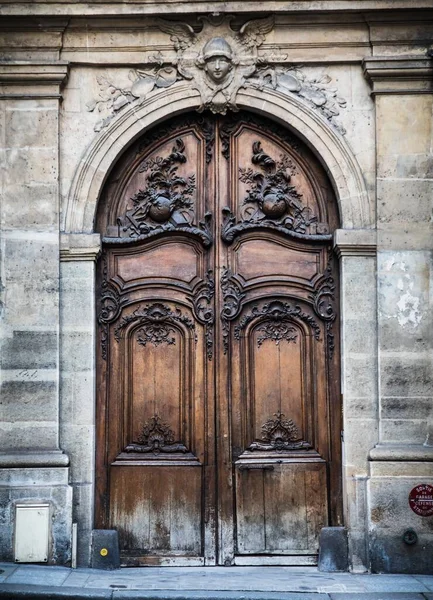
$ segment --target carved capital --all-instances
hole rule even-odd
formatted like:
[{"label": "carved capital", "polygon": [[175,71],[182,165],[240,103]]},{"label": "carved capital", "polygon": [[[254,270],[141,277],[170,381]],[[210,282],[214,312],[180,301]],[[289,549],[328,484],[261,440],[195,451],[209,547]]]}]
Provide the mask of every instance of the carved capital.
[{"label": "carved capital", "polygon": [[369,230],[359,229],[347,230],[339,229],[334,232],[334,249],[338,257],[351,256],[370,256],[375,257],[377,252],[377,234],[376,230]]},{"label": "carved capital", "polygon": [[60,94],[61,86],[66,82],[68,75],[68,62],[62,61],[49,62],[47,61],[15,61],[0,63],[0,97],[5,98],[61,98]]},{"label": "carved capital", "polygon": [[433,93],[433,60],[422,56],[418,57],[409,56],[407,57],[371,57],[363,61],[363,68],[365,76],[370,84],[372,89],[372,95],[379,94],[408,94]]},{"label": "carved capital", "polygon": [[96,261],[101,251],[101,239],[99,234],[82,234],[62,233],[60,237],[60,259],[62,262],[81,261]]}]

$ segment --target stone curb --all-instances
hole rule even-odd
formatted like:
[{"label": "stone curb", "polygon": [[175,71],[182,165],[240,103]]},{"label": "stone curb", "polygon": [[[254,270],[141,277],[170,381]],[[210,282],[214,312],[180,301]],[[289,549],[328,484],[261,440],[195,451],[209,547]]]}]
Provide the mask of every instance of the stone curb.
[{"label": "stone curb", "polygon": [[0,584],[0,599],[9,600],[22,600],[26,599],[33,600],[55,600],[59,599],[68,600],[84,600],[88,599],[95,600],[111,600],[113,596],[113,590],[55,586],[50,586],[23,584]]},{"label": "stone curb", "polygon": [[169,590],[141,590],[84,588],[57,586],[47,586],[24,584],[0,584],[0,600],[152,600],[357,600],[433,600],[433,593],[421,593],[395,592],[391,593],[351,592],[316,593],[312,592],[289,592],[285,593],[273,592],[214,591],[194,591],[180,592]]}]

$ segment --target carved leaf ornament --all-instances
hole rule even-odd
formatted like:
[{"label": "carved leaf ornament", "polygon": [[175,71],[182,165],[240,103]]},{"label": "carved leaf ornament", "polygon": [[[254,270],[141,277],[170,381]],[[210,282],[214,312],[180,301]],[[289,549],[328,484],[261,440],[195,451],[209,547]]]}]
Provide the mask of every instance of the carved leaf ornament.
[{"label": "carved leaf ornament", "polygon": [[335,347],[335,337],[332,331],[333,324],[337,317],[335,303],[335,282],[332,273],[332,254],[329,258],[327,267],[320,282],[318,287],[313,295],[309,297],[313,300],[314,310],[320,319],[326,322],[326,329],[327,345],[330,359],[333,358]]},{"label": "carved leaf ornament", "polygon": [[235,217],[228,207],[223,209],[223,221],[221,237],[228,244],[232,243],[236,236],[246,230],[261,228],[271,229],[292,237],[320,240],[327,240],[331,238],[325,224],[319,223],[311,208],[302,204],[302,195],[298,193],[291,181],[292,175],[296,173],[296,168],[290,157],[282,154],[277,161],[263,151],[260,140],[252,143],[252,164],[258,166],[260,170],[255,170],[251,168],[239,168],[239,180],[249,185],[243,202],[242,219],[237,222]]},{"label": "carved leaf ornament", "polygon": [[237,32],[231,27],[232,15],[201,17],[202,29],[197,33],[190,24],[157,18],[156,23],[160,30],[169,35],[176,54],[175,58],[164,56],[161,52],[144,57],[144,68],[129,71],[129,80],[112,82],[106,75],[98,75],[99,93],[98,98],[87,103],[87,109],[101,115],[94,128],[96,132],[108,126],[112,119],[132,103],[140,104],[156,90],[170,87],[180,80],[186,80],[200,93],[201,101],[198,112],[209,110],[215,114],[226,114],[229,110],[237,112],[236,98],[240,89],[248,87],[262,90],[268,86],[284,94],[295,95],[319,112],[343,135],[346,131],[335,119],[346,105],[346,101],[338,95],[337,90],[331,85],[331,78],[325,74],[308,77],[299,66],[282,66],[288,56],[262,52],[261,47],[275,24],[273,16],[247,21]]},{"label": "carved leaf ornament", "polygon": [[179,442],[174,442],[174,433],[169,427],[158,415],[154,415],[144,424],[142,432],[137,441],[126,446],[125,451],[129,453],[133,452],[140,453],[153,453],[155,456],[161,453],[171,453],[180,452],[185,453],[187,450],[186,446]]},{"label": "carved leaf ornament", "polygon": [[193,332],[195,328],[194,322],[185,315],[177,308],[173,311],[167,306],[161,303],[155,303],[144,307],[138,307],[129,315],[122,318],[114,331],[115,340],[119,342],[122,337],[123,331],[129,324],[137,322],[140,326],[136,332],[137,340],[140,345],[145,346],[149,343],[156,347],[162,344],[173,345],[175,340],[171,335],[175,330],[169,325],[177,322],[182,324]]},{"label": "carved leaf ornament", "polygon": [[263,343],[264,339],[272,339],[277,343],[285,338],[288,342],[297,340],[292,327],[286,325],[291,322],[293,317],[297,318],[305,322],[312,329],[315,340],[320,340],[320,327],[313,317],[302,311],[301,306],[293,306],[288,303],[277,300],[274,300],[262,306],[255,305],[249,313],[241,318],[238,325],[234,329],[234,335],[235,339],[240,340],[242,332],[247,326],[247,325],[255,320],[260,319],[265,321],[264,328],[264,336],[258,338],[257,342],[259,346]]},{"label": "carved leaf ornament", "polygon": [[292,419],[286,419],[284,413],[278,412],[273,415],[277,418],[267,420],[262,427],[262,436],[261,440],[256,440],[249,446],[248,450],[253,451],[273,451],[280,452],[291,450],[309,449],[312,447],[310,443],[300,439],[298,429]]},{"label": "carved leaf ornament", "polygon": [[110,243],[124,243],[133,240],[143,240],[170,231],[185,231],[201,238],[204,246],[211,246],[212,238],[210,227],[211,213],[206,213],[204,221],[200,222],[198,227],[193,225],[194,215],[194,196],[196,189],[195,175],[192,174],[185,178],[178,175],[179,165],[187,162],[184,142],[177,138],[170,154],[166,157],[157,156],[144,162],[138,171],[147,173],[145,188],[138,191],[130,200],[133,206],[121,217],[117,221],[119,228],[119,238],[109,238]]}]

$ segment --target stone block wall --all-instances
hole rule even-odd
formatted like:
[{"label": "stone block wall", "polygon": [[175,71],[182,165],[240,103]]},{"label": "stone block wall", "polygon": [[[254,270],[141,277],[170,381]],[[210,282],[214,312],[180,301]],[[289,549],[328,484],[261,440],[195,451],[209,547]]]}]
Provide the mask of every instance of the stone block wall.
[{"label": "stone block wall", "polygon": [[[405,59],[370,59],[365,61],[366,74],[370,80],[376,105],[377,209],[377,304],[379,424],[378,443],[370,453],[370,475],[368,487],[371,568],[376,571],[430,573],[433,548],[432,517],[420,517],[410,510],[408,500],[411,489],[422,483],[433,483],[433,316],[432,305],[433,235],[432,221],[433,207],[433,123],[432,64],[421,57],[417,60],[412,57]],[[412,529],[418,534],[418,543],[412,546],[403,541],[404,531]]]},{"label": "stone block wall", "polygon": [[15,504],[48,502],[52,519],[49,563],[64,563],[70,559],[72,495],[68,479],[68,456],[61,451],[59,444],[59,159],[58,147],[60,86],[67,74],[66,64],[19,64],[0,65],[0,132],[2,181],[1,198],[1,321],[0,490],[3,514],[0,523],[0,560],[13,560]]},{"label": "stone block wall", "polygon": [[[265,8],[275,13],[275,26],[266,43],[266,52],[280,54],[284,68],[299,67],[308,81],[331,80],[326,84],[341,101],[331,119],[294,93],[269,88],[240,91],[241,105],[293,127],[315,150],[327,168],[341,204],[342,223],[333,240],[341,268],[341,321],[345,525],[349,531],[350,566],[354,571],[431,572],[430,556],[433,550],[433,517],[419,517],[409,509],[408,494],[417,483],[433,483],[433,295],[432,291],[433,115],[433,64],[427,53],[433,38],[433,20],[424,0],[412,0],[411,7],[378,0],[373,11],[370,1],[356,0],[357,11],[340,13],[337,0],[326,4],[326,12],[314,12],[311,1],[308,15],[277,0]],[[89,546],[93,524],[95,412],[95,339],[94,268],[101,242],[91,227],[100,188],[121,150],[154,121],[159,121],[168,96],[181,111],[196,103],[198,93],[184,88],[154,89],[146,99],[112,112],[100,84],[105,79],[123,89],[130,84],[129,71],[160,54],[168,63],[176,56],[168,36],[159,30],[153,19],[162,12],[174,20],[195,19],[187,2],[143,4],[146,15],[134,13],[136,5],[125,3],[123,17],[111,6],[100,16],[80,3],[59,5],[55,17],[44,1],[37,8],[7,6],[0,44],[5,60],[0,60],[1,264],[0,306],[1,380],[0,429],[0,559],[13,560],[14,507],[17,502],[50,502],[52,519],[50,563],[67,564],[71,555],[71,522],[78,522],[78,564],[89,565]],[[227,2],[220,8],[243,22],[262,13],[244,14],[246,5]],[[419,536],[414,546],[405,545],[402,534],[411,527]],[[102,98],[101,113],[90,106]],[[101,115],[110,119],[101,129]],[[211,10],[202,2],[201,11]]]}]

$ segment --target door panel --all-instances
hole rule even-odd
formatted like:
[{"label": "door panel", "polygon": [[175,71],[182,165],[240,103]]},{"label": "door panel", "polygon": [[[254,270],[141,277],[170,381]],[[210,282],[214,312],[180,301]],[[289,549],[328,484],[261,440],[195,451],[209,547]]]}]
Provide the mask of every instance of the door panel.
[{"label": "door panel", "polygon": [[121,545],[120,549],[123,555],[145,556],[151,552],[153,555],[170,556],[175,555],[200,556],[202,552],[201,522],[202,474],[200,465],[179,466],[162,464],[156,465],[131,465],[126,468],[116,466],[112,469],[111,486],[112,498],[110,520],[117,528]]},{"label": "door panel", "polygon": [[275,279],[277,277],[280,282],[284,281],[288,283],[297,280],[310,283],[319,271],[319,265],[317,252],[311,251],[302,251],[296,248],[285,240],[277,239],[263,239],[263,235],[257,238],[250,235],[233,248],[234,258],[237,272],[242,274],[243,279],[248,283],[267,278]]},{"label": "door panel", "polygon": [[327,522],[326,465],[320,458],[318,462],[295,463],[286,461],[262,463],[253,463],[242,461],[236,462],[237,536],[237,549],[240,554],[266,554],[274,555],[313,554],[317,553],[319,531]]},{"label": "door panel", "polygon": [[243,112],[235,117],[182,116],[147,134],[124,153],[108,179],[99,207],[97,223],[103,238],[103,254],[98,266],[98,401],[96,526],[118,529],[123,565],[190,564],[313,564],[317,556],[320,527],[341,524],[339,354],[337,265],[331,249],[332,230],[339,225],[336,203],[324,170],[307,147],[279,126]]},{"label": "door panel", "polygon": [[144,253],[140,247],[140,256],[137,260],[137,248],[134,253],[121,254],[116,256],[114,269],[120,286],[125,290],[131,286],[149,283],[156,278],[163,279],[165,283],[174,283],[183,282],[188,285],[192,284],[195,278],[199,278],[201,256],[197,252],[194,244],[170,240],[160,240],[148,245]]}]

